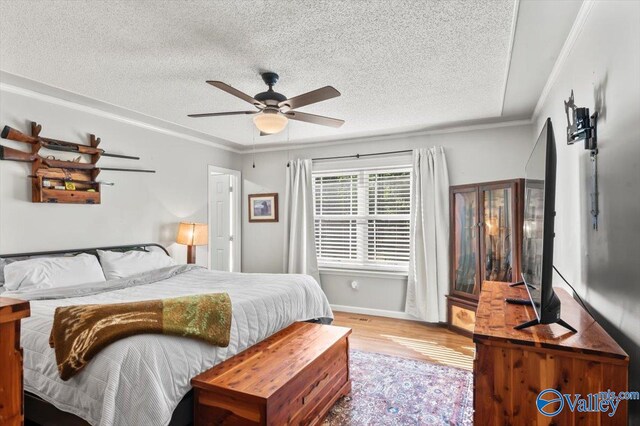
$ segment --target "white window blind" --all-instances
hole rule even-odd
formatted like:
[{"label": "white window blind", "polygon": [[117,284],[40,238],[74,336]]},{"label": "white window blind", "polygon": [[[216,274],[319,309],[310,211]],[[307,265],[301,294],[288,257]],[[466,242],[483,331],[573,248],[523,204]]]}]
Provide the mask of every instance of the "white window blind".
[{"label": "white window blind", "polygon": [[407,270],[409,255],[410,200],[410,169],[406,167],[314,173],[315,235],[319,266],[368,269]]}]

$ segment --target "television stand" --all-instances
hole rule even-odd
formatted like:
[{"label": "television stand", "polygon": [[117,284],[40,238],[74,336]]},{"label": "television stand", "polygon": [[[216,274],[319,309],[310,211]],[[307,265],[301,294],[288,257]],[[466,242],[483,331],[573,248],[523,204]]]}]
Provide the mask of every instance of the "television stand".
[{"label": "television stand", "polygon": [[629,357],[604,330],[567,291],[561,288],[554,289],[561,303],[563,316],[579,331],[569,334],[561,327],[555,325],[534,327],[524,330],[514,330],[514,326],[536,316],[531,307],[508,304],[504,302],[505,298],[528,298],[524,287],[511,288],[503,282],[484,281],[480,293],[473,338],[475,345],[473,400],[475,425],[498,426],[528,423],[568,425],[596,424],[614,426],[627,426],[629,406],[635,401],[620,400],[614,416],[610,417],[611,410],[586,412],[572,411],[568,408],[566,399],[564,409],[554,418],[546,417],[538,411],[536,401],[541,391],[549,388],[557,390],[561,394],[597,394],[601,391],[609,389],[618,391],[629,390],[628,375]]},{"label": "television stand", "polygon": [[[528,328],[534,326],[542,324],[538,319],[535,319],[518,325],[513,327],[516,330],[520,330]],[[566,328],[572,332],[577,334],[577,330],[563,320],[559,319],[554,322]]]}]

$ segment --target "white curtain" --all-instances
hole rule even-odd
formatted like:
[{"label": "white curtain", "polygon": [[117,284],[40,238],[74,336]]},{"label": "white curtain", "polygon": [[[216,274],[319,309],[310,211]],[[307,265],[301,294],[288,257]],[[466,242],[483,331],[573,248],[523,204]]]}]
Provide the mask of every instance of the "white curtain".
[{"label": "white curtain", "polygon": [[414,149],[413,154],[413,161],[411,213],[411,231],[409,272],[405,311],[421,320],[429,322],[446,322],[446,300],[449,284],[449,180],[444,148],[434,147],[429,149]]},{"label": "white curtain", "polygon": [[285,217],[284,271],[288,273],[307,274],[314,278],[320,284],[315,243],[314,226],[314,214],[312,172],[312,164],[311,160],[298,159],[291,162],[287,170],[285,200]]}]

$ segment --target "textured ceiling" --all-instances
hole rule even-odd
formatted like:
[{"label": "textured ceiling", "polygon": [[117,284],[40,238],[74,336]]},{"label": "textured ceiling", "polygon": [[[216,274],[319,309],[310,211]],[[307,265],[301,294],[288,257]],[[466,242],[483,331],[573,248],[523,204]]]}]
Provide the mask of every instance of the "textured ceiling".
[{"label": "textured ceiling", "polygon": [[152,116],[243,145],[253,144],[253,126],[249,116],[192,119],[185,117],[189,113],[243,110],[249,105],[204,83],[209,79],[220,80],[252,95],[265,89],[258,72],[277,71],[281,77],[276,89],[289,97],[329,84],[337,88],[343,96],[300,110],[345,119],[347,123],[339,130],[303,123],[290,123],[290,132],[256,139],[261,143],[323,140],[420,129],[451,123],[501,116],[515,0],[453,1],[187,1],[31,1],[1,0],[0,11],[4,18],[0,30],[0,69],[21,76]]}]

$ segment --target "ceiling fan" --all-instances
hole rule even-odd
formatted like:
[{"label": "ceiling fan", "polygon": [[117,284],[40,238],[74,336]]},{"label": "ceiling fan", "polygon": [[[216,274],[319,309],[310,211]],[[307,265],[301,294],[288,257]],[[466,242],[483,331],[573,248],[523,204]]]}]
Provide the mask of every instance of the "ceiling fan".
[{"label": "ceiling fan", "polygon": [[211,85],[243,100],[253,105],[258,110],[252,111],[242,111],[211,113],[191,114],[187,115],[193,118],[251,114],[257,114],[253,119],[254,123],[262,134],[273,134],[278,133],[286,127],[289,119],[338,128],[344,124],[344,120],[295,111],[298,108],[340,96],[340,92],[331,86],[327,86],[290,98],[273,90],[273,86],[277,83],[279,76],[273,72],[266,72],[261,74],[263,80],[269,87],[267,91],[259,93],[252,97],[220,81],[206,81]]}]

